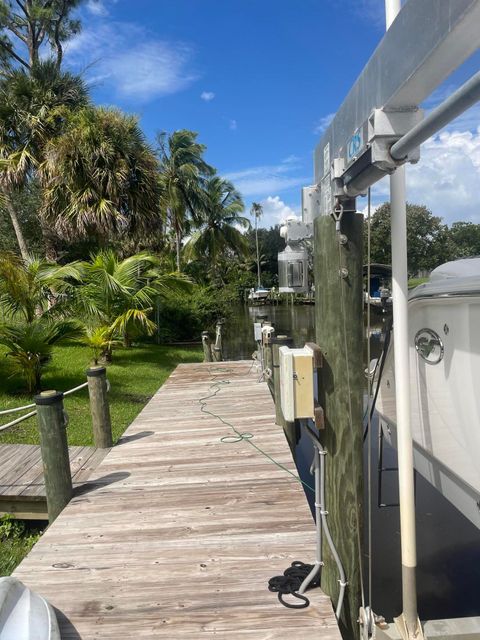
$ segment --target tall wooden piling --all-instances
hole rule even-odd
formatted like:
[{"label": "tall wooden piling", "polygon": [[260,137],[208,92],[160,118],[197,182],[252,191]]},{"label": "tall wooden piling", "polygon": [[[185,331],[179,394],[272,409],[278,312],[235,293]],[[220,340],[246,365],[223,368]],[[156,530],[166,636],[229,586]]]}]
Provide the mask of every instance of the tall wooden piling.
[{"label": "tall wooden piling", "polygon": [[35,397],[41,449],[44,473],[44,481],[46,493],[49,522],[53,522],[70,500],[72,496],[72,485],[63,400],[63,393],[52,391],[45,391]]},{"label": "tall wooden piling", "polygon": [[102,366],[94,366],[87,370],[88,387],[93,429],[94,443],[97,448],[110,448],[113,444],[111,422],[108,397],[108,393],[106,373],[106,368]]},{"label": "tall wooden piling", "polygon": [[[331,216],[321,216],[315,220],[315,238],[316,328],[317,342],[325,356],[323,366],[319,371],[319,399],[325,413],[325,430],[320,434],[326,451],[326,506],[331,532],[346,572],[348,584],[340,623],[345,638],[359,638],[357,619],[361,602],[362,520],[363,491],[362,422],[363,392],[363,274],[363,216],[355,213],[343,213],[340,233],[336,232],[335,222]],[[324,545],[325,566],[322,575],[322,589],[331,596],[335,606],[339,595],[338,571],[328,548]]]}]

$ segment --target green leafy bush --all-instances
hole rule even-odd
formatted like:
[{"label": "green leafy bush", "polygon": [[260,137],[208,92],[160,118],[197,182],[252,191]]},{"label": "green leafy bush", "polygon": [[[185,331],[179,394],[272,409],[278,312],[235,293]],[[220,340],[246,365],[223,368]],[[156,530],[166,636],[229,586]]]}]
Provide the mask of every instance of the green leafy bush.
[{"label": "green leafy bush", "polygon": [[213,330],[217,320],[231,316],[233,306],[239,301],[236,287],[224,287],[220,289],[210,286],[205,287],[196,287],[191,294],[174,294],[168,295],[159,302],[158,315],[158,334],[161,341],[166,342],[188,340],[199,340],[202,330]]},{"label": "green leafy bush", "polygon": [[0,518],[0,575],[5,576],[10,575],[16,567],[29,552],[39,538],[41,534],[38,530],[33,531],[29,531],[23,522],[14,520],[13,515],[7,514]]}]

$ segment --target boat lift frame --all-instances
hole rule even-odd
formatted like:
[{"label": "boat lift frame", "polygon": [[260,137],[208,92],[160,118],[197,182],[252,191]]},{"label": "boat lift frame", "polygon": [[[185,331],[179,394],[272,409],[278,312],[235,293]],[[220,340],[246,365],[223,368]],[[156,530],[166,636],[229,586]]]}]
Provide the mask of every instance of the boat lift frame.
[{"label": "boat lift frame", "polygon": [[[413,444],[410,424],[407,260],[405,182],[405,163],[419,161],[419,145],[480,99],[480,73],[474,76],[423,120],[420,105],[445,79],[480,47],[480,0],[409,0],[402,9],[400,0],[386,0],[386,20],[387,32],[328,127],[315,151],[315,182],[320,191],[319,208],[314,215],[339,215],[355,210],[355,198],[384,176],[390,174],[392,233],[392,270],[400,501],[403,611],[393,624],[381,629],[368,622],[367,636],[416,640],[424,636],[417,615],[416,577],[416,545],[413,467]],[[427,637],[440,639],[465,637],[465,632],[480,634],[480,617],[456,621],[431,621],[424,626]],[[398,55],[408,42],[408,55]]]}]

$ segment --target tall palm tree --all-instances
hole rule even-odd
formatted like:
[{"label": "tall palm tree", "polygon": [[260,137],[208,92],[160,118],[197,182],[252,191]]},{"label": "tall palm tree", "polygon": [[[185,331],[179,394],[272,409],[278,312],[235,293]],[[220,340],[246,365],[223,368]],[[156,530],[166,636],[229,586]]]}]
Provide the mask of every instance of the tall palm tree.
[{"label": "tall palm tree", "polygon": [[154,255],[144,252],[120,260],[112,250],[102,250],[91,256],[90,260],[81,263],[82,281],[76,290],[73,302],[77,312],[86,319],[87,324],[92,328],[99,327],[108,328],[108,337],[121,336],[126,347],[130,344],[133,337],[142,334],[151,335],[157,327],[150,317],[156,299],[169,292],[189,289],[191,283],[183,276],[162,273],[159,267],[159,259]]},{"label": "tall palm tree", "polygon": [[160,165],[161,205],[175,238],[177,272],[181,271],[181,251],[182,241],[187,228],[188,214],[196,221],[199,217],[199,213],[202,207],[202,189],[206,177],[213,175],[214,171],[203,158],[206,146],[197,142],[197,133],[187,130],[178,130],[169,135],[165,132],[159,133],[157,137]]},{"label": "tall palm tree", "polygon": [[22,257],[28,260],[28,248],[24,238],[15,204],[16,195],[35,174],[42,160],[46,143],[61,132],[68,112],[88,103],[88,94],[85,84],[80,78],[69,73],[60,72],[53,62],[47,61],[36,64],[28,72],[22,69],[13,70],[8,77],[0,80],[0,203],[8,212],[16,235]]},{"label": "tall palm tree", "polygon": [[48,143],[45,148],[45,156],[39,171],[44,194],[41,216],[56,229],[60,236],[69,239],[94,235],[105,237],[112,233],[126,233],[133,234],[155,229],[161,221],[159,201],[158,162],[153,152],[148,145],[135,117],[110,108],[85,107],[70,114],[63,133]]},{"label": "tall palm tree", "polygon": [[257,285],[259,289],[261,286],[261,274],[260,259],[258,237],[258,221],[263,213],[263,209],[261,204],[253,202],[251,206],[251,213],[255,218],[255,232],[256,246],[257,268]]},{"label": "tall palm tree", "polygon": [[54,313],[54,304],[59,297],[68,293],[80,275],[76,264],[61,266],[29,256],[26,260],[10,253],[1,253],[0,258],[0,306],[2,313],[2,322],[0,326],[0,343],[8,348],[7,356],[11,358],[17,371],[21,373],[26,380],[28,391],[32,392],[40,389],[42,369],[51,358],[53,345],[69,338],[76,337],[81,333],[81,326],[77,321],[66,319]]},{"label": "tall palm tree", "polygon": [[199,227],[192,235],[185,246],[185,255],[186,259],[206,258],[214,271],[218,265],[219,259],[229,251],[243,256],[247,250],[247,244],[245,236],[241,233],[239,226],[248,229],[250,225],[248,218],[239,215],[244,211],[244,205],[241,195],[234,187],[232,183],[218,176],[213,176],[205,183],[202,216],[199,222]]}]

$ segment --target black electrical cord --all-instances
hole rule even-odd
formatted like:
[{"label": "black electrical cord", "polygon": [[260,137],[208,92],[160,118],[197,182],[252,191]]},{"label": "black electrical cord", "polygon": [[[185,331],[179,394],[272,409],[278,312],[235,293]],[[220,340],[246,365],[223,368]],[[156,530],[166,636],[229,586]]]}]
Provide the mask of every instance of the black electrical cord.
[{"label": "black electrical cord", "polygon": [[[271,577],[268,583],[268,587],[269,591],[278,593],[278,598],[281,604],[288,608],[301,609],[308,607],[310,603],[309,599],[298,592],[303,582],[315,566],[314,565],[306,564],[300,561],[294,561],[289,568],[285,570],[283,575]],[[320,575],[318,574],[309,584],[308,589],[320,586]],[[302,601],[301,603],[297,604],[287,602],[282,597],[286,595],[290,595]]]}]

